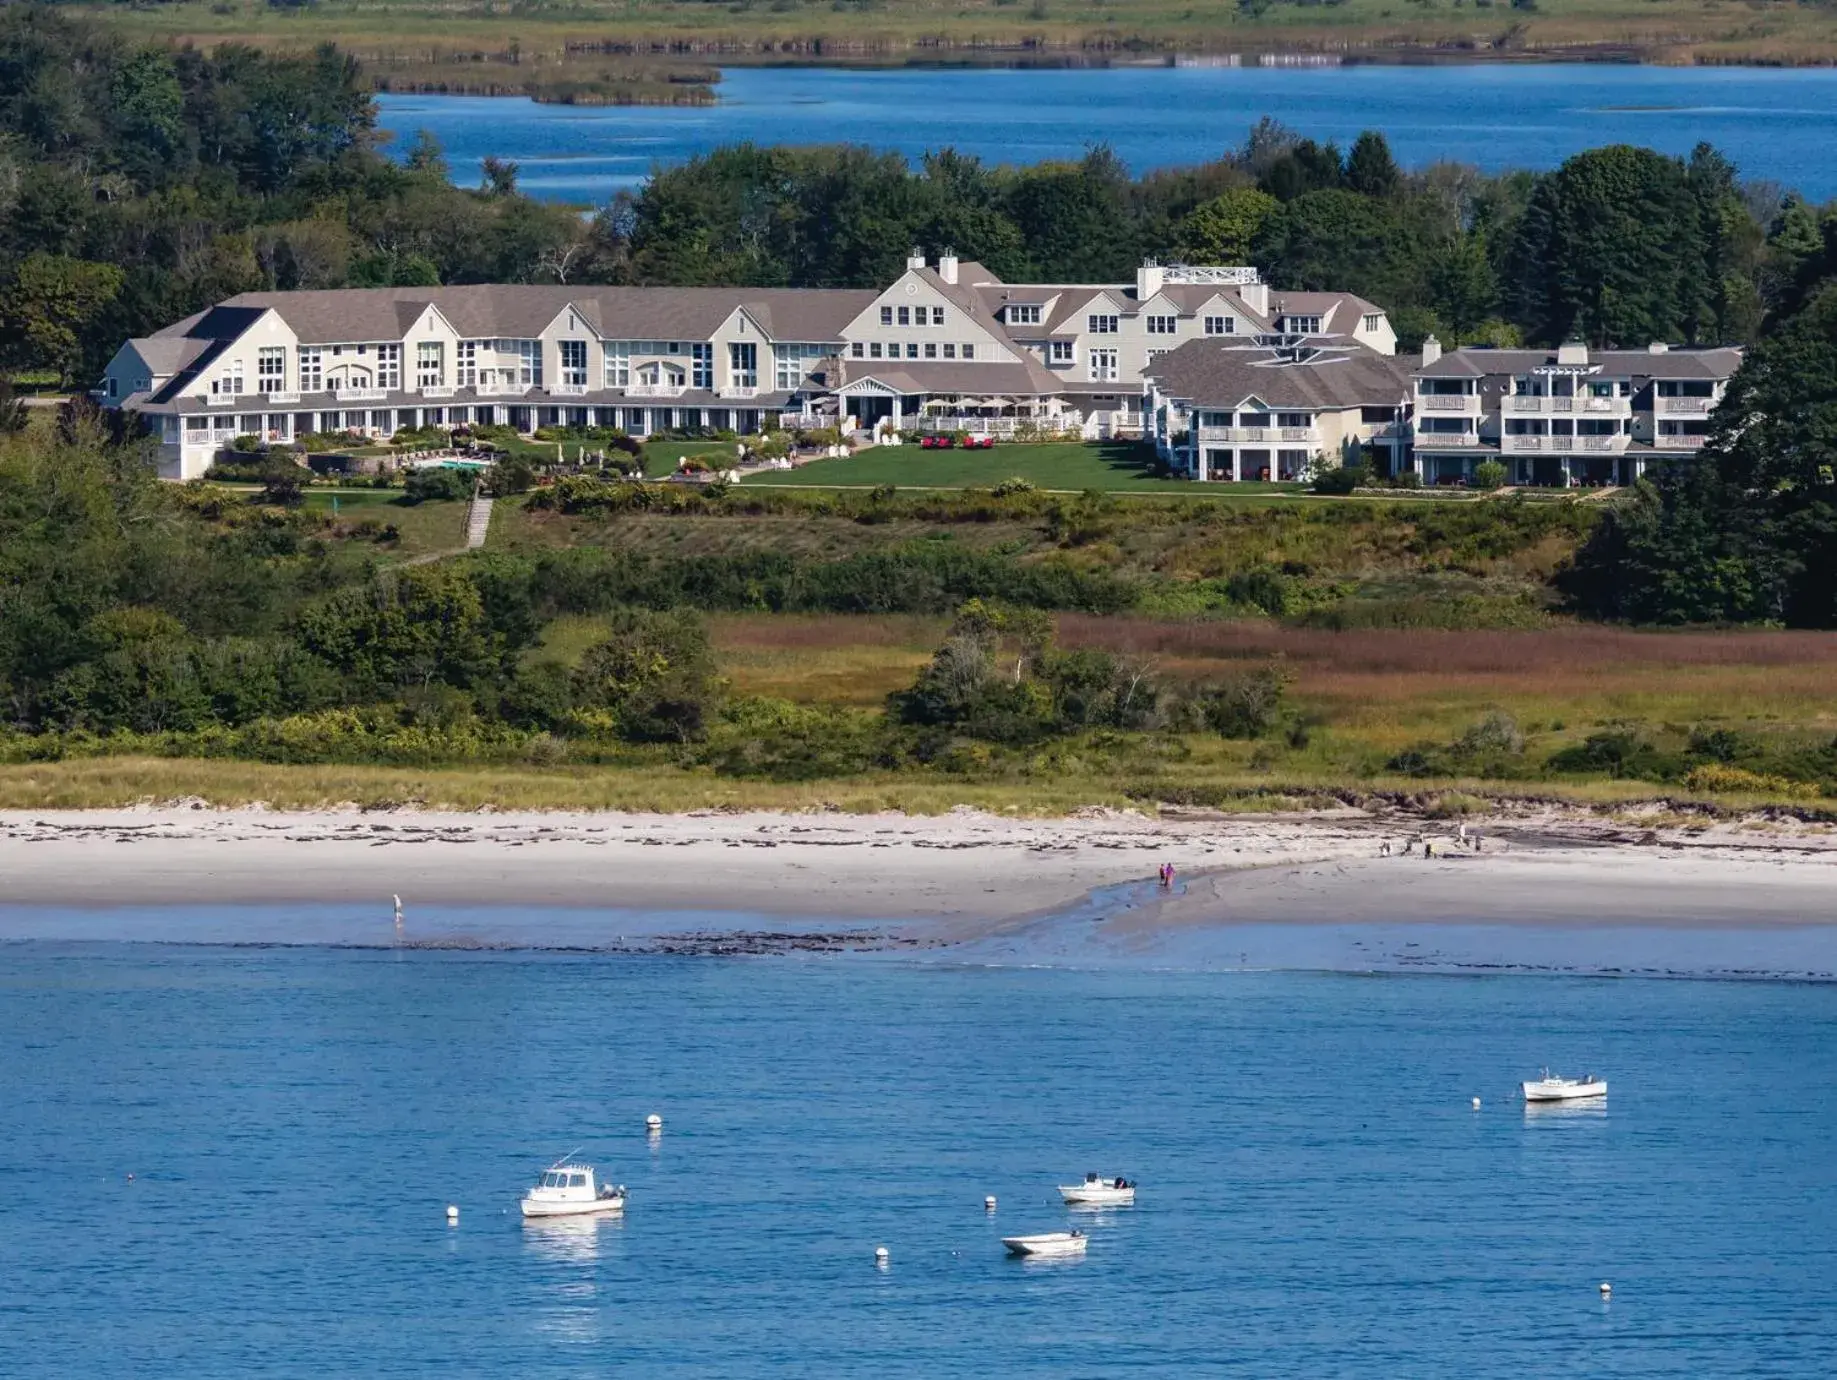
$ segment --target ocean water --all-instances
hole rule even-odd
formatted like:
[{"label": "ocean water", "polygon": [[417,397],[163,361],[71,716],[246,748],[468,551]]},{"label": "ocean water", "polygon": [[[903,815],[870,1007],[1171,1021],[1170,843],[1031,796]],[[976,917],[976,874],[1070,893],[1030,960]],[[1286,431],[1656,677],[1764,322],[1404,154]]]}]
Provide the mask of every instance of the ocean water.
[{"label": "ocean water", "polygon": [[[1056,968],[834,958],[712,959],[543,951],[486,952],[18,940],[0,944],[0,1375],[1035,1376],[1159,1375],[1326,1376],[1829,1376],[1837,1365],[1837,984]],[[632,1190],[625,1220],[526,1228],[514,1199],[546,1161],[575,1147]],[[1543,1064],[1611,1079],[1605,1109],[1527,1113],[1514,1086]],[[1089,1169],[1140,1179],[1139,1207],[1075,1218],[1052,1187]],[[1075,1222],[1093,1238],[1085,1260],[1034,1265],[1005,1258],[998,1237]]]},{"label": "ocean water", "polygon": [[1001,164],[1079,157],[1092,144],[1107,143],[1137,172],[1204,161],[1240,145],[1252,123],[1267,114],[1308,136],[1348,144],[1366,127],[1383,130],[1406,167],[1449,158],[1489,169],[1550,167],[1585,148],[1624,141],[1682,155],[1706,139],[1732,158],[1745,176],[1777,180],[1817,201],[1837,194],[1837,70],[1660,67],[1569,63],[1299,68],[1123,67],[1099,70],[728,68],[715,106],[698,108],[546,106],[521,99],[386,95],[379,99],[382,126],[403,141],[424,127],[442,139],[458,181],[474,183],[487,153],[517,161],[524,190],[546,198],[595,204],[664,167],[721,145],[858,143],[917,157],[949,146]]}]

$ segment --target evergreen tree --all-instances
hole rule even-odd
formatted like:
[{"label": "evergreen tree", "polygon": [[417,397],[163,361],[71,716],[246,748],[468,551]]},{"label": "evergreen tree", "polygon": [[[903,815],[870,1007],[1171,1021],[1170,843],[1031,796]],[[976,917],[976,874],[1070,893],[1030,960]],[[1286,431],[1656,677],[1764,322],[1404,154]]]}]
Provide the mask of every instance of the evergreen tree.
[{"label": "evergreen tree", "polygon": [[1345,184],[1349,189],[1367,196],[1385,198],[1395,195],[1401,183],[1401,174],[1393,158],[1387,142],[1381,133],[1367,130],[1359,135],[1348,156],[1345,169]]}]

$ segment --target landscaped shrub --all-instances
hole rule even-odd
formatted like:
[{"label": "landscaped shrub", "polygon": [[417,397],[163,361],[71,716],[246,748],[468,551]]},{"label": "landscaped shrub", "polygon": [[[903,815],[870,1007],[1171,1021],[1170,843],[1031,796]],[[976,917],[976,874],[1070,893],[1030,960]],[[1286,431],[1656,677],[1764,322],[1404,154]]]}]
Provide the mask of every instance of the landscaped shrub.
[{"label": "landscaped shrub", "polygon": [[403,501],[412,505],[427,501],[450,501],[470,498],[478,481],[472,472],[442,467],[430,466],[411,470],[405,479]]}]

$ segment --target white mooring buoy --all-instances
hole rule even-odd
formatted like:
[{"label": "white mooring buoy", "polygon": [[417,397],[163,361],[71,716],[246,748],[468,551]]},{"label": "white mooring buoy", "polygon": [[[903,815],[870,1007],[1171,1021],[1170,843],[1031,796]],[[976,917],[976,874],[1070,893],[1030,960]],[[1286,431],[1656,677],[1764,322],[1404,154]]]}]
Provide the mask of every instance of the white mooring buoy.
[{"label": "white mooring buoy", "polygon": [[459,1218],[459,1208],[455,1205],[448,1205],[446,1209],[446,1219],[450,1225],[457,1225]]},{"label": "white mooring buoy", "polygon": [[992,1212],[996,1210],[997,1204],[997,1199],[995,1195],[986,1195],[983,1204],[986,1211]]},{"label": "white mooring buoy", "polygon": [[1603,1299],[1610,1298],[1612,1293],[1612,1287],[1610,1282],[1604,1281],[1599,1286],[1599,1293]]},{"label": "white mooring buoy", "polygon": [[1472,1109],[1477,1110],[1481,1109],[1482,1103],[1481,1098],[1476,1096],[1471,1099]]},{"label": "white mooring buoy", "polygon": [[883,1246],[879,1246],[875,1248],[874,1256],[877,1266],[885,1267],[889,1260],[889,1252],[887,1248]]},{"label": "white mooring buoy", "polygon": [[647,1130],[654,1133],[661,1131],[663,1124],[663,1120],[660,1115],[654,1113],[647,1116],[646,1123]]}]

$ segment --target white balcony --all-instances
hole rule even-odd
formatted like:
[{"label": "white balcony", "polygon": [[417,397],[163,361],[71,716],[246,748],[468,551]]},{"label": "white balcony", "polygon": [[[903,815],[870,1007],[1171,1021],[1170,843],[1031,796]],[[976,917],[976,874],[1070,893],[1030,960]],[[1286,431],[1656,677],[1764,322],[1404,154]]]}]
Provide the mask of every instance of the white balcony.
[{"label": "white balcony", "polygon": [[1624,435],[1582,435],[1574,438],[1573,449],[1591,453],[1624,453],[1630,438]]},{"label": "white balcony", "polygon": [[296,391],[270,391],[260,395],[262,403],[269,405],[277,405],[298,404],[301,400],[301,394]]},{"label": "white balcony", "polygon": [[583,383],[559,383],[552,386],[548,390],[552,397],[578,397],[585,396],[589,391],[587,385]]},{"label": "white balcony", "polygon": [[453,397],[456,391],[454,387],[441,385],[427,385],[420,387],[417,391],[423,398],[438,399],[444,399]]},{"label": "white balcony", "polygon": [[1477,415],[1480,410],[1481,398],[1476,394],[1453,395],[1437,394],[1424,394],[1417,397],[1417,409],[1423,412],[1467,414]]},{"label": "white balcony", "polygon": [[638,383],[632,385],[626,390],[629,397],[636,398],[675,398],[683,396],[687,391],[686,385],[679,383]]},{"label": "white balcony", "polygon": [[1482,447],[1481,438],[1476,431],[1453,432],[1427,432],[1418,430],[1415,441],[1417,450],[1472,450]]},{"label": "white balcony", "polygon": [[1715,406],[1718,400],[1712,397],[1661,397],[1656,400],[1659,411],[1666,414],[1706,417]]},{"label": "white balcony", "polygon": [[206,405],[210,407],[230,407],[236,405],[239,398],[239,394],[211,392],[205,396]]},{"label": "white balcony", "polygon": [[499,381],[481,382],[474,387],[474,394],[479,397],[523,397],[532,386],[518,382]]},{"label": "white balcony", "polygon": [[731,383],[719,389],[717,396],[724,399],[750,399],[756,397],[760,391],[756,383],[751,384],[741,383]]},{"label": "white balcony", "polygon": [[1550,438],[1538,435],[1518,435],[1509,433],[1501,437],[1501,451],[1505,454],[1541,453],[1550,449]]},{"label": "white balcony", "polygon": [[1659,434],[1652,443],[1655,449],[1662,450],[1693,451],[1705,444],[1708,438],[1705,434]]},{"label": "white balcony", "polygon": [[340,402],[382,401],[389,396],[389,390],[375,387],[334,387],[331,391]]}]

